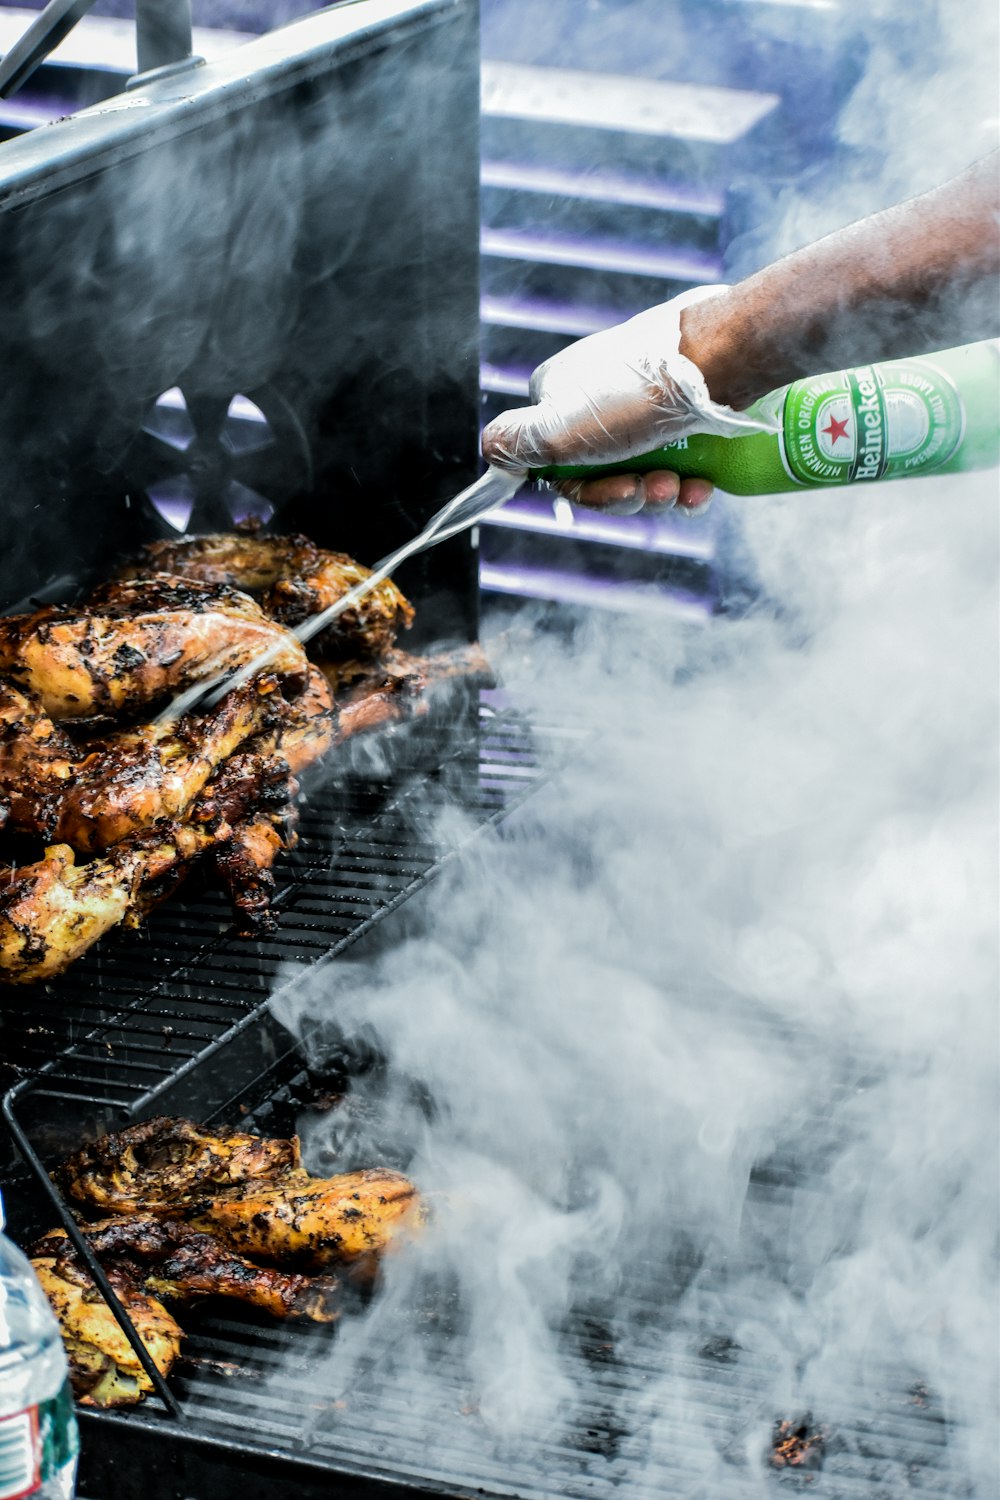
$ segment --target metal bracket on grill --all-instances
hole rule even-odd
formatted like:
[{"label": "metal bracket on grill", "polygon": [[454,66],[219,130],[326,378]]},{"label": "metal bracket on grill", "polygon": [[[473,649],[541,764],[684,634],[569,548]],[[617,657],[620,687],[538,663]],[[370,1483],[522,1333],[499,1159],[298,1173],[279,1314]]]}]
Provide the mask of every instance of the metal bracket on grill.
[{"label": "metal bracket on grill", "polygon": [[[190,0],[136,0],[137,74],[127,86],[132,87],[204,62],[203,58],[192,56],[192,26]],[[23,85],[92,7],[94,0],[50,0],[48,4],[0,63],[0,98],[9,97]]]},{"label": "metal bracket on grill", "polygon": [[184,1414],[157,1367],[70,1211],[60,1195],[53,1192],[49,1175],[17,1118],[15,1107],[17,1098],[31,1086],[31,1081],[27,1080],[3,1097],[3,1118],[24,1161],[49,1198],[69,1239],[119,1325],[159,1397],[172,1417],[182,1420]]}]

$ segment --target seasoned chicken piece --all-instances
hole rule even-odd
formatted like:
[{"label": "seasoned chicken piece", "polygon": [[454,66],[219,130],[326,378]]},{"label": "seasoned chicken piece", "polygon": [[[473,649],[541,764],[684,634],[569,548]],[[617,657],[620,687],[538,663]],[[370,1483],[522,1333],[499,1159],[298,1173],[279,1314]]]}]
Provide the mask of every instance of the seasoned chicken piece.
[{"label": "seasoned chicken piece", "polygon": [[[336,740],[337,720],[327,682],[317,667],[311,667],[305,690],[287,705],[269,729],[253,737],[245,752],[232,757],[212,780],[198,805],[197,817],[217,807],[233,826],[231,837],[219,842],[210,855],[213,869],[229,897],[242,933],[250,936],[273,927],[270,904],[275,884],[272,868],[278,854],[296,844],[294,796],[298,785],[293,777],[323,755]],[[255,796],[243,796],[244,807],[255,809],[254,816],[236,817],[232,804],[233,790],[255,775],[259,783],[265,780],[258,769],[261,764],[284,767],[284,776],[279,772],[269,796],[262,790]]]},{"label": "seasoned chicken piece", "polygon": [[0,671],[37,695],[45,712],[55,719],[74,719],[128,712],[225,670],[241,667],[275,647],[278,653],[267,669],[301,686],[307,666],[303,647],[291,633],[267,617],[253,600],[232,588],[161,576],[109,584],[97,590],[83,606],[48,606],[32,614],[0,619]]},{"label": "seasoned chicken piece", "polygon": [[46,848],[43,858],[31,864],[0,871],[0,979],[8,983],[33,983],[60,974],[110,929],[122,922],[134,907],[144,883],[152,887],[169,876],[175,882],[182,869],[220,838],[218,834],[196,826],[174,824],[137,835],[115,846],[109,853],[78,867],[73,849],[63,843]]},{"label": "seasoned chicken piece", "polygon": [[[252,852],[253,858],[224,859],[222,873],[240,920],[264,922],[270,893],[269,866],[280,849],[288,846],[294,784],[282,756],[249,756],[253,774],[245,774],[245,762],[231,771],[226,761],[181,821],[165,822],[123,840],[88,863],[77,866],[74,851],[66,844],[51,845],[35,863],[0,871],[0,982],[29,984],[59,975],[115,925],[134,928],[178,886],[202,854],[231,845]],[[241,821],[229,823],[226,813]]]},{"label": "seasoned chicken piece", "polygon": [[[275,537],[239,532],[155,542],[146,547],[141,558],[123,571],[126,578],[160,571],[211,584],[227,584],[260,596],[265,611],[275,619],[293,627],[333,603],[357,583],[370,576],[370,571],[345,554],[323,550],[302,535]],[[391,647],[399,630],[412,624],[413,608],[391,580],[382,581],[355,607],[344,612],[317,641],[317,650],[324,655],[377,656]]]},{"label": "seasoned chicken piece", "polygon": [[276,923],[271,911],[275,882],[272,867],[278,855],[289,846],[288,823],[283,818],[278,826],[272,816],[249,820],[235,828],[230,838],[218,844],[212,851],[212,865],[220,883],[230,899],[240,935],[248,937],[274,930]]},{"label": "seasoned chicken piece", "polygon": [[252,749],[277,752],[285,759],[293,775],[298,775],[323,755],[337,741],[337,715],[329,685],[322,671],[316,665],[310,665],[305,687],[286,707],[280,718],[251,741]]},{"label": "seasoned chicken piece", "polygon": [[115,1212],[176,1215],[187,1205],[212,1195],[247,1185],[281,1180],[300,1168],[299,1138],[265,1138],[221,1127],[208,1131],[183,1118],[157,1117],[103,1136],[67,1160],[55,1175],[64,1192],[81,1204]]},{"label": "seasoned chicken piece", "polygon": [[[131,1216],[89,1225],[83,1231],[91,1249],[109,1273],[113,1269],[117,1280],[167,1302],[186,1304],[208,1296],[221,1297],[248,1305],[279,1319],[299,1319],[328,1324],[340,1317],[340,1285],[332,1275],[309,1277],[253,1264],[224,1247],[217,1239],[177,1220]],[[54,1259],[61,1275],[64,1263],[74,1266],[78,1261],[63,1229],[53,1231],[33,1248],[32,1255]]]},{"label": "seasoned chicken piece", "polygon": [[205,1198],[194,1204],[189,1216],[192,1225],[214,1235],[238,1253],[273,1263],[291,1262],[309,1269],[376,1258],[400,1231],[420,1223],[420,1205],[415,1187],[404,1175],[380,1167],[325,1179],[314,1178],[302,1170],[290,1172],[276,1182],[254,1182],[236,1191]]},{"label": "seasoned chicken piece", "polygon": [[[81,1405],[107,1407],[137,1403],[153,1386],[107,1304],[85,1271],[70,1260],[49,1255],[34,1256],[31,1263],[59,1321],[68,1358],[73,1389]],[[130,1286],[119,1277],[108,1277],[158,1370],[166,1377],[179,1355],[183,1332],[156,1297]]]},{"label": "seasoned chicken piece", "polygon": [[7,806],[11,827],[87,852],[99,851],[161,820],[182,814],[216,769],[247,737],[279,723],[288,708],[272,676],[261,677],[231,692],[215,712],[203,716],[189,715],[171,724],[138,726],[78,745],[52,721],[33,696],[0,679],[0,800]]},{"label": "seasoned chicken piece", "polygon": [[474,644],[430,656],[418,656],[396,649],[389,651],[378,662],[323,662],[320,667],[333,691],[338,718],[336,741],[340,743],[355,734],[424,715],[428,712],[435,690],[446,684],[462,681],[470,687],[489,687],[495,684],[495,676],[480,646]]}]

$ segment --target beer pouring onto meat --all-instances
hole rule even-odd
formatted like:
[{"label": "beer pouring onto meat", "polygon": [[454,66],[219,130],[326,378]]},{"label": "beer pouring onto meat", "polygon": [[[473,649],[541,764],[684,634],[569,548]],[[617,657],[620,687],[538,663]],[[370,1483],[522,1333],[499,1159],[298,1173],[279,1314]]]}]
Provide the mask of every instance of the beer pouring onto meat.
[{"label": "beer pouring onto meat", "polygon": [[[247,532],[155,543],[77,606],[44,608],[0,621],[0,823],[43,844],[34,857],[13,868],[0,888],[0,980],[27,985],[60,974],[112,927],[136,925],[200,863],[210,869],[231,898],[237,921],[246,932],[268,928],[275,859],[295,842],[295,799],[301,774],[351,736],[421,712],[429,690],[453,678],[486,682],[490,671],[477,647],[424,659],[396,649],[396,634],[413,621],[413,607],[388,577],[311,644],[313,662],[291,628],[362,584],[370,573],[344,554],[323,551],[303,536],[269,537]],[[220,671],[243,671],[243,680],[209,711],[157,720],[162,699]],[[268,668],[254,670],[263,653]]]}]

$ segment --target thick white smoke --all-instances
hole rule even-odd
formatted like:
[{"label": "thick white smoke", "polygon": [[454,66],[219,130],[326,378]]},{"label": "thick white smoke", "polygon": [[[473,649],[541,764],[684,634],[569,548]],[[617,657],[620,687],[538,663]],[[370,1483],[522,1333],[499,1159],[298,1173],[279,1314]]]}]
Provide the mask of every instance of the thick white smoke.
[{"label": "thick white smoke", "polygon": [[[701,1494],[721,1497],[762,1476],[771,1419],[808,1409],[834,1429],[832,1464],[900,1493],[909,1459],[881,1459],[878,1432],[912,1401],[938,1404],[953,1423],[939,1494],[996,1494],[998,1147],[997,919],[997,480],[992,474],[734,502],[763,601],[744,618],[685,633],[674,623],[596,616],[580,622],[569,645],[550,636],[492,648],[512,693],[540,713],[572,713],[597,734],[507,833],[488,836],[431,891],[408,939],[372,960],[327,969],[280,1003],[285,1023],[321,1018],[351,1041],[373,1035],[391,1065],[380,1107],[415,1150],[408,1169],[438,1207],[426,1236],[388,1264],[385,1291],[366,1316],[343,1326],[325,1373],[331,1391],[350,1391],[372,1347],[394,1346],[380,1389],[405,1391],[437,1438],[482,1454],[525,1454],[526,1445],[587,1418],[578,1357],[558,1334],[568,1310],[589,1298],[608,1309],[608,1342],[650,1370],[641,1400],[626,1394],[611,1421],[648,1487],[682,1449]],[[929,184],[912,173],[913,79],[928,69],[881,46],[842,123],[846,136],[877,108],[888,161],[883,202]],[[954,170],[987,148],[982,90],[960,88],[978,62],[939,6],[942,73],[927,98],[951,103],[927,119],[921,158]],[[464,1338],[460,1373],[436,1360],[415,1310],[432,1277],[452,1286]],[[712,1415],[691,1375],[692,1360],[713,1341],[756,1397],[729,1417]],[[826,195],[810,215],[820,229],[853,217],[849,204]],[[314,1162],[327,1164],[328,1125],[305,1141]],[[867,1453],[850,1451],[867,1421],[874,1428]],[[434,1108],[418,1108],[407,1080],[418,1080]],[[561,1493],[556,1472],[536,1476],[541,1492]],[[751,1189],[751,1168],[771,1158],[773,1168]]]},{"label": "thick white smoke", "polygon": [[[596,618],[580,628],[572,655],[555,646],[507,664],[525,696],[586,710],[603,732],[506,837],[487,840],[432,892],[424,930],[370,964],[346,964],[299,994],[298,1004],[352,1038],[374,1032],[398,1076],[419,1079],[435,1103],[430,1123],[413,1109],[401,1132],[417,1144],[410,1172],[442,1206],[424,1243],[390,1269],[388,1297],[333,1350],[331,1379],[340,1390],[373,1338],[396,1323],[428,1266],[451,1269],[472,1331],[466,1374],[483,1444],[537,1437],[574,1413],[574,1372],[555,1331],[579,1286],[612,1295],[616,1337],[624,1343],[656,1330],[634,1285],[673,1286],[659,1353],[723,1332],[758,1362],[762,1417],[741,1439],[755,1453],[768,1439],[770,1418],[808,1407],[835,1426],[893,1382],[925,1380],[957,1421],[961,1464],[987,1484],[993,1431],[980,1420],[995,1399],[995,1267],[997,1212],[995,480],[990,476],[885,486],[874,496],[839,493],[745,504],[757,560],[794,606],[678,641],[675,629]],[[670,1447],[687,1384],[666,1374],[641,1409],[618,1414],[651,1448]],[[783,1210],[747,1197],[750,1168],[777,1146],[802,1170]],[[447,1400],[430,1363],[420,1381],[430,1416]],[[667,1273],[673,1260],[700,1272],[688,1288]],[[721,1449],[706,1431],[705,1463]]]}]

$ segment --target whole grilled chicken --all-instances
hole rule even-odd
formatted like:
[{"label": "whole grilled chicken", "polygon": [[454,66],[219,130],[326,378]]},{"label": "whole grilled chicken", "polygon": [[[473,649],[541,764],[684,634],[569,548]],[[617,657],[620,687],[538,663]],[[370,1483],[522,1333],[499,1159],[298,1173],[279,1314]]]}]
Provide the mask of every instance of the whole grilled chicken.
[{"label": "whole grilled chicken", "polygon": [[[357,583],[370,576],[371,572],[346,554],[326,551],[302,535],[269,537],[246,531],[155,542],[147,546],[139,560],[123,570],[124,577],[137,577],[153,572],[163,572],[211,584],[227,584],[260,597],[265,613],[291,627],[331,605]],[[320,654],[373,657],[390,649],[400,629],[410,627],[415,612],[391,579],[378,584],[356,607],[346,611],[320,636],[316,646]]]},{"label": "whole grilled chicken", "polygon": [[416,1187],[404,1175],[381,1167],[349,1173],[327,1179],[314,1178],[301,1169],[288,1172],[284,1178],[270,1182],[254,1182],[224,1194],[206,1197],[192,1206],[188,1222],[218,1238],[236,1252],[272,1263],[290,1263],[316,1270],[335,1263],[370,1262],[379,1256],[402,1229],[417,1227],[422,1217]]},{"label": "whole grilled chicken", "polygon": [[46,606],[33,614],[0,619],[0,671],[36,695],[46,713],[55,719],[77,719],[123,713],[134,715],[144,705],[225,670],[242,667],[273,647],[279,652],[267,669],[297,685],[304,683],[307,665],[303,648],[290,631],[266,616],[252,598],[229,587],[158,575],[148,578],[104,585],[79,607]]},{"label": "whole grilled chicken", "polygon": [[299,1138],[266,1138],[221,1127],[210,1132],[181,1117],[156,1117],[102,1136],[67,1160],[55,1174],[63,1190],[78,1203],[119,1214],[132,1213],[177,1215],[186,1207],[203,1198],[247,1185],[281,1180],[300,1168]]},{"label": "whole grilled chicken", "polygon": [[[81,1405],[108,1407],[137,1403],[153,1386],[111,1311],[85,1270],[64,1255],[36,1254],[31,1263],[60,1324],[74,1392]],[[109,1270],[109,1279],[160,1373],[167,1376],[180,1353],[183,1331],[156,1297],[129,1284],[128,1278]]]},{"label": "whole grilled chicken", "polygon": [[[89,1225],[83,1231],[89,1246],[107,1271],[114,1271],[118,1285],[125,1284],[170,1303],[187,1304],[211,1295],[236,1301],[280,1319],[298,1319],[327,1324],[336,1320],[340,1313],[340,1285],[329,1275],[310,1277],[253,1264],[224,1247],[217,1239],[177,1220],[130,1216]],[[33,1256],[55,1259],[58,1274],[65,1274],[63,1267],[77,1264],[75,1253],[63,1229],[52,1231],[32,1249]]]},{"label": "whole grilled chicken", "polygon": [[244,740],[271,725],[277,736],[282,717],[290,712],[272,676],[264,676],[232,691],[215,712],[204,716],[189,715],[173,723],[143,725],[78,744],[47,715],[36,698],[0,678],[0,799],[6,806],[11,827],[88,853],[103,849],[161,820],[182,814],[216,769]]}]

